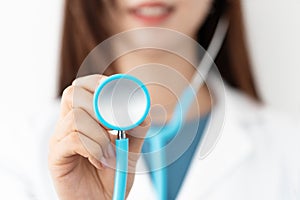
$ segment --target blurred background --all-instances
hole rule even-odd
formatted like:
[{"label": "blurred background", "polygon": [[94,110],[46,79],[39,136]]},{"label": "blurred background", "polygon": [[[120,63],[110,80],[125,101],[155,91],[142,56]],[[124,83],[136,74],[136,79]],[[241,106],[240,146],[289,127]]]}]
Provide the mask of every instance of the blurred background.
[{"label": "blurred background", "polygon": [[[37,113],[47,116],[47,107],[56,97],[56,87],[59,52],[62,22],[63,0],[53,0],[49,1],[43,0],[0,0],[0,86],[0,121],[1,127],[0,138],[0,157],[4,158],[1,167],[6,170],[23,171],[28,160],[23,156],[21,147],[14,146],[14,140],[26,141],[30,133],[30,126],[35,124],[34,118]],[[243,0],[247,38],[254,69],[253,70],[260,95],[267,105],[291,116],[300,121],[300,19],[300,0]],[[0,171],[0,179],[7,177],[6,185],[12,183],[12,188],[17,187],[8,174]],[[12,167],[19,170],[11,169],[12,165],[4,165],[9,162],[8,158],[18,157],[20,162]],[[13,174],[16,181],[22,178],[19,174]],[[10,196],[15,191],[4,191]],[[39,173],[32,173],[31,176],[39,176]],[[41,184],[39,190],[44,189]]]},{"label": "blurred background", "polygon": [[[1,67],[0,90],[1,94],[0,105],[0,119],[2,134],[16,125],[16,120],[19,127],[23,122],[22,117],[30,118],[37,112],[43,112],[43,107],[53,100],[56,95],[56,87],[59,46],[61,31],[63,0],[42,1],[38,0],[30,0],[24,1],[20,0],[10,1],[0,0],[0,49]],[[300,61],[299,57],[300,49],[300,0],[243,0],[243,6],[245,10],[245,17],[247,37],[254,68],[254,73],[260,94],[266,104],[276,109],[294,116],[300,119]],[[25,122],[22,126],[28,126]]]}]

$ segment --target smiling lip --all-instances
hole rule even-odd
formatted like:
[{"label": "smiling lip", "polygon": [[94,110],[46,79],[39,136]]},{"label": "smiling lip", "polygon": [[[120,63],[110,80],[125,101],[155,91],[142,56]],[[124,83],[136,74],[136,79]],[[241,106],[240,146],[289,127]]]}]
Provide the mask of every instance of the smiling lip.
[{"label": "smiling lip", "polygon": [[171,6],[164,3],[156,2],[150,2],[148,3],[144,3],[137,6],[133,8],[129,9],[129,13],[135,18],[144,24],[148,25],[152,25],[159,24],[166,20],[172,13],[174,9],[175,8]]}]

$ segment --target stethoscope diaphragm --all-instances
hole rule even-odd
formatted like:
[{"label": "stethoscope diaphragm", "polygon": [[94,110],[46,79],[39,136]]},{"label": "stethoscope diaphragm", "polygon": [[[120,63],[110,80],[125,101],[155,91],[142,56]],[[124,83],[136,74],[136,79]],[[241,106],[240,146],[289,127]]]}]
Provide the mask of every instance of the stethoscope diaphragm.
[{"label": "stethoscope diaphragm", "polygon": [[94,108],[96,116],[102,125],[110,129],[124,131],[129,130],[134,128],[144,121],[150,109],[150,96],[148,91],[146,87],[140,80],[133,76],[126,74],[117,74],[109,77],[102,82],[98,87],[95,92],[94,97]]}]

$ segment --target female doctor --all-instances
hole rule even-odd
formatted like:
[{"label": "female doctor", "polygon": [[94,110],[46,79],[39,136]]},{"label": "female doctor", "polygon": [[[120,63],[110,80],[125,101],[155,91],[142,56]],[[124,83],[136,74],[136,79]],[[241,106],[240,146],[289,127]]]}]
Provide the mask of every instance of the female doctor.
[{"label": "female doctor", "polygon": [[[198,41],[203,47],[207,48],[220,18],[225,15],[230,19],[230,26],[223,45],[216,60],[216,64],[225,82],[225,103],[226,118],[220,130],[221,136],[209,153],[204,159],[198,159],[202,136],[209,126],[211,111],[224,101],[217,96],[223,92],[216,88],[212,95],[207,85],[203,85],[196,94],[195,104],[202,109],[192,109],[187,116],[190,121],[197,120],[198,129],[193,140],[181,155],[164,167],[167,186],[162,190],[159,186],[155,173],[151,170],[147,173],[133,173],[139,162],[143,162],[150,170],[152,159],[140,161],[139,153],[147,151],[147,147],[156,143],[143,139],[155,123],[155,117],[148,116],[138,127],[127,132],[130,142],[129,170],[126,193],[128,199],[159,199],[164,192],[164,199],[205,199],[209,200],[226,199],[234,200],[247,199],[300,199],[300,190],[298,145],[299,137],[296,131],[286,118],[275,113],[262,105],[255,87],[243,33],[241,6],[239,0],[156,0],[152,1],[136,0],[119,0],[111,1],[91,0],[87,1],[77,0],[67,0],[66,4],[59,86],[62,95],[60,112],[54,133],[51,137],[48,163],[54,187],[58,198],[63,200],[86,199],[112,199],[114,187],[114,174],[115,148],[113,144],[116,138],[103,126],[97,120],[93,112],[92,101],[93,95],[98,85],[109,76],[116,73],[131,73],[134,67],[149,63],[158,63],[162,66],[169,66],[186,80],[191,80],[195,69],[183,59],[169,53],[150,49],[133,52],[119,58],[101,75],[88,75],[75,78],[80,66],[89,52],[102,41],[118,33],[136,28],[155,27],[165,28],[182,33]],[[151,105],[158,105],[163,108],[165,120],[170,121],[177,99],[160,85],[150,86]],[[157,78],[162,72],[153,69],[149,66],[144,70],[148,79]],[[189,134],[188,125],[183,131],[183,139]],[[214,82],[214,75],[208,74],[207,81]],[[196,50],[190,49],[191,53],[197,55]],[[177,142],[177,148],[182,144]],[[181,48],[179,42],[177,48]]]}]

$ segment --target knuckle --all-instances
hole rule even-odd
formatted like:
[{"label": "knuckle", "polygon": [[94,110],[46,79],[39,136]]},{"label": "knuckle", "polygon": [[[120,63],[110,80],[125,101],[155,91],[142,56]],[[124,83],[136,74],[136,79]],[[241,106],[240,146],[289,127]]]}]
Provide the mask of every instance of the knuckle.
[{"label": "knuckle", "polygon": [[72,84],[70,85],[75,86],[78,84],[78,79],[80,78],[75,78],[77,79],[73,80]]},{"label": "knuckle", "polygon": [[77,144],[79,141],[79,133],[77,132],[73,132],[69,134],[69,141],[73,144]]},{"label": "knuckle", "polygon": [[72,129],[76,131],[78,131],[82,129],[83,129],[84,123],[81,122],[85,120],[86,120],[87,117],[89,117],[85,111],[80,108],[73,108],[70,112],[70,117],[69,115],[71,122],[72,120]]},{"label": "knuckle", "polygon": [[72,101],[74,94],[74,86],[70,85],[72,86],[68,86],[63,92],[62,97],[62,101],[65,102],[72,102]]},{"label": "knuckle", "polygon": [[83,109],[76,107],[77,108],[73,108],[72,111],[73,117],[76,118],[83,116],[87,115],[86,114],[86,113]]}]

